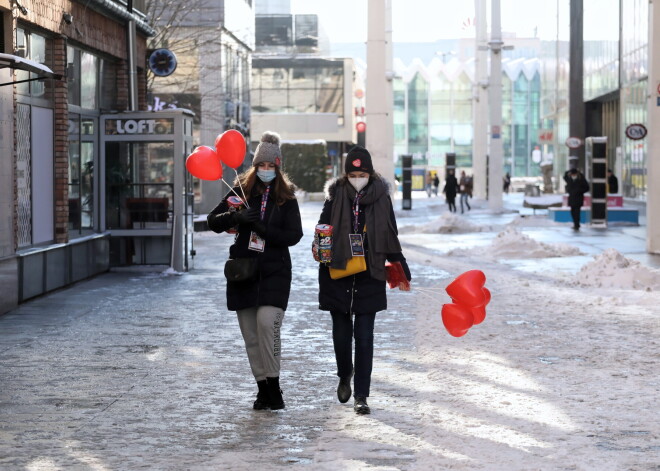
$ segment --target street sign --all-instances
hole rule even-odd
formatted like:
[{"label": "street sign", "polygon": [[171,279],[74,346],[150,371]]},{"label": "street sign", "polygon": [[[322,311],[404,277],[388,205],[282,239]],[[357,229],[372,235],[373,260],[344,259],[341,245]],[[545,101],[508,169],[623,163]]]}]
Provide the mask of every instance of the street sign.
[{"label": "street sign", "polygon": [[626,129],[625,133],[628,138],[634,140],[639,140],[644,138],[647,134],[647,128],[642,124],[638,123],[634,123],[629,125]]},{"label": "street sign", "polygon": [[576,149],[582,146],[582,144],[583,144],[581,139],[577,137],[568,137],[565,142],[566,146],[572,149]]},{"label": "street sign", "polygon": [[539,129],[538,132],[538,142],[541,144],[552,144],[554,139],[554,133],[552,129]]}]

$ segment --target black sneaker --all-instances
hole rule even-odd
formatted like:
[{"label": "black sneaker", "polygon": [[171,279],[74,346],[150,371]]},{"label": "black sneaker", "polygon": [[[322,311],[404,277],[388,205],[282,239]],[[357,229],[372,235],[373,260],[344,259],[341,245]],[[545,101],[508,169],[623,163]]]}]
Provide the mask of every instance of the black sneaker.
[{"label": "black sneaker", "polygon": [[340,380],[337,389],[337,396],[340,403],[346,403],[350,398],[352,393],[351,386],[351,381],[354,371],[353,371],[349,377],[340,378]]},{"label": "black sneaker", "polygon": [[358,415],[370,414],[370,409],[368,405],[367,404],[366,397],[357,396],[355,397],[354,406],[354,410]]}]

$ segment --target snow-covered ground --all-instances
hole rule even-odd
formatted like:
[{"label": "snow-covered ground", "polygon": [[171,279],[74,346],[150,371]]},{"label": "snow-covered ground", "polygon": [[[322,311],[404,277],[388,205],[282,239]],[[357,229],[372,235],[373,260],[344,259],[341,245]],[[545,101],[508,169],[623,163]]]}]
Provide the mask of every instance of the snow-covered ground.
[{"label": "snow-covered ground", "polygon": [[[0,468],[14,470],[113,469],[276,470],[516,470],[643,471],[660,469],[659,380],[660,275],[658,259],[645,255],[643,238],[635,228],[595,230],[586,226],[579,233],[522,207],[522,195],[509,194],[502,214],[490,214],[484,202],[473,200],[470,212],[449,215],[442,199],[415,195],[412,212],[396,209],[402,244],[413,275],[412,292],[389,291],[388,310],[376,315],[375,354],[369,416],[356,416],[349,404],[338,404],[329,314],[318,311],[316,265],[311,256],[311,235],[322,205],[318,201],[301,204],[305,237],[292,251],[294,274],[291,298],[282,329],[283,350],[281,383],[288,408],[276,412],[251,410],[255,391],[234,313],[225,311],[222,268],[232,236],[195,233],[195,268],[186,274],[117,270],[24,304],[0,320]],[[439,317],[443,303],[451,302],[444,289],[460,272],[482,269],[492,296],[485,320],[460,338],[449,336]]]}]

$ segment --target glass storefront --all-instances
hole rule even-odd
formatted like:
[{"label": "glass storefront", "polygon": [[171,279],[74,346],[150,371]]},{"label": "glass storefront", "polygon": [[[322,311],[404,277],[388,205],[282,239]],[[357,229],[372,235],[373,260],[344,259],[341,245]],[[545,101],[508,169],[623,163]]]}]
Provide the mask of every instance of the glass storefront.
[{"label": "glass storefront", "polygon": [[621,91],[620,95],[621,119],[620,137],[622,144],[614,170],[619,178],[620,186],[620,191],[626,197],[646,200],[648,156],[646,139],[638,140],[629,139],[625,135],[625,130],[628,125],[638,123],[647,124],[648,64],[648,2],[644,0],[629,0],[622,3],[621,32],[622,36],[621,49]]},{"label": "glass storefront", "polygon": [[428,146],[429,141],[428,136],[429,129],[428,108],[428,83],[420,74],[416,74],[414,78],[408,83],[408,114],[407,118],[408,128],[408,152],[414,155],[417,154],[425,157],[423,162],[413,161],[414,164],[421,163],[425,163],[426,154],[429,149]]},{"label": "glass storefront", "polygon": [[115,109],[117,96],[116,89],[117,68],[113,62],[70,45],[67,48],[67,78],[69,113],[68,133],[69,143],[68,187],[69,191],[69,236],[73,238],[93,233],[98,224],[98,204],[94,194],[98,191],[94,183],[97,178],[98,146],[98,117],[102,108]]},{"label": "glass storefront", "polygon": [[619,0],[584,0],[584,21],[583,25],[584,47],[584,100],[588,101],[616,90],[619,88]]}]

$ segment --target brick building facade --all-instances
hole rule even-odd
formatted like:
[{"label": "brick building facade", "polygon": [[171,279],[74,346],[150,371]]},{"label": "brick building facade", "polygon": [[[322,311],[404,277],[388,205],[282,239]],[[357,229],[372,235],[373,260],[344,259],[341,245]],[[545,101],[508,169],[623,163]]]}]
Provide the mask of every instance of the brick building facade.
[{"label": "brick building facade", "polygon": [[99,116],[103,113],[129,110],[129,22],[136,25],[135,54],[138,110],[146,110],[146,68],[147,40],[154,32],[138,9],[129,12],[125,3],[112,0],[90,0],[83,2],[67,0],[0,0],[0,53],[25,58],[47,67],[64,78],[59,80],[24,81],[35,78],[34,74],[0,62],[0,115],[0,284],[4,287],[0,297],[0,313],[8,311],[24,300],[108,269],[108,239],[98,228],[99,197],[98,193]]}]

